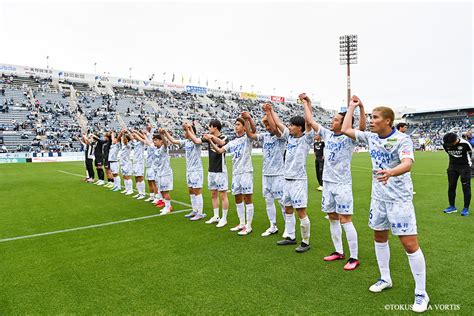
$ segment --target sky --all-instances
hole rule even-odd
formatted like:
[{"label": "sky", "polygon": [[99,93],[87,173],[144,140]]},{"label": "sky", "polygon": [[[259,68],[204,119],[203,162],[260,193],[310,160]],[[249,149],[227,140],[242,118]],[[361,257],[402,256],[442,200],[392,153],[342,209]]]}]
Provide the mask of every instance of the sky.
[{"label": "sky", "polygon": [[474,98],[473,67],[473,2],[385,2],[333,1],[329,2],[263,1],[215,2],[193,1],[172,2],[150,1],[20,1],[0,0],[0,63],[39,67],[46,67],[46,55],[52,68],[89,73],[109,73],[113,76],[129,77],[131,67],[132,78],[145,80],[155,73],[154,81],[171,81],[173,72],[179,82],[184,75],[186,82],[191,77],[195,86],[199,78],[202,87],[208,79],[209,87],[221,86],[246,91],[272,95],[296,97],[300,92],[305,92],[325,108],[338,109],[346,102],[346,67],[339,64],[339,35],[358,34],[358,64],[351,66],[352,92],[360,97],[368,108],[380,105],[417,109],[455,108],[471,106]]}]

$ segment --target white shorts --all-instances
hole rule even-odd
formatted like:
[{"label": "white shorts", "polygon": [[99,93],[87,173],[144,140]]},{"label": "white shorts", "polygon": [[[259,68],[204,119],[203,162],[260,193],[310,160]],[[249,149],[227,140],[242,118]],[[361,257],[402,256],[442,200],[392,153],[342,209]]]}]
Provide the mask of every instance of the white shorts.
[{"label": "white shorts", "polygon": [[143,177],[144,173],[144,164],[142,163],[138,163],[140,164],[134,164],[133,167],[133,175],[135,176],[139,176]]},{"label": "white shorts", "polygon": [[238,174],[232,177],[232,195],[247,194],[252,194],[253,192],[253,172],[248,172],[244,173]]},{"label": "white shorts", "polygon": [[113,175],[114,174],[119,174],[119,163],[117,162],[110,162],[110,169]]},{"label": "white shorts", "polygon": [[167,191],[172,191],[173,189],[173,174],[169,174],[171,175],[160,176],[158,177],[157,186],[157,187],[160,192]]},{"label": "white shorts", "polygon": [[322,204],[322,211],[326,213],[335,213],[343,215],[353,215],[353,203],[352,184],[345,184],[323,181]]},{"label": "white shorts", "polygon": [[217,173],[213,172],[209,172],[208,175],[208,190],[227,191],[228,189],[228,178],[227,173],[221,172]]},{"label": "white shorts", "polygon": [[369,227],[376,231],[382,231],[391,229],[393,235],[417,235],[417,227],[414,207],[412,201],[400,202],[393,203],[372,199],[370,204],[369,221]]},{"label": "white shorts", "polygon": [[283,197],[283,192],[285,180],[283,176],[284,175],[279,175],[269,176],[263,175],[262,183],[263,195],[264,198],[282,199]]},{"label": "white shorts", "polygon": [[199,171],[195,171],[187,172],[186,175],[187,187],[190,188],[202,188],[203,186],[203,171],[201,170],[197,170]]},{"label": "white shorts", "polygon": [[121,164],[121,169],[122,175],[127,176],[132,176],[133,174],[133,165],[131,163]]},{"label": "white shorts", "polygon": [[146,180],[155,180],[155,176],[156,172],[154,168],[153,167],[152,165],[150,168],[146,168]]},{"label": "white shorts", "polygon": [[284,185],[283,196],[283,202],[285,206],[290,206],[296,209],[301,208],[307,208],[308,190],[308,184],[306,179],[302,180],[291,180],[285,179]]}]

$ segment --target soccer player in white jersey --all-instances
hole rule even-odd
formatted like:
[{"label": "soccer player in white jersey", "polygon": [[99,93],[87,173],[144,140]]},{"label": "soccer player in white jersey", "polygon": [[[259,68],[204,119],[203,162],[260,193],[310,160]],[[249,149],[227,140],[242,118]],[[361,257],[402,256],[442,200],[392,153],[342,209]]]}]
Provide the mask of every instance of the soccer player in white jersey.
[{"label": "soccer player in white jersey", "polygon": [[[330,230],[333,243],[336,251],[323,259],[326,261],[331,261],[344,259],[342,240],[342,232],[341,225],[344,228],[350,252],[350,257],[344,267],[345,270],[355,270],[360,263],[358,259],[358,246],[357,233],[352,221],[353,209],[353,201],[351,167],[352,154],[357,142],[341,132],[343,120],[346,113],[339,113],[334,116],[331,123],[331,129],[329,130],[315,122],[312,113],[312,107],[311,100],[304,94],[299,96],[304,106],[307,122],[325,143],[325,156],[323,176],[322,211],[329,215]],[[365,130],[366,123],[364,107],[360,105],[360,117],[359,130]]]},{"label": "soccer player in white jersey", "polygon": [[133,174],[133,166],[131,160],[131,145],[130,143],[133,137],[128,131],[124,130],[122,133],[121,144],[120,158],[120,162],[121,170],[124,181],[125,190],[121,192],[127,195],[133,195],[133,183],[131,177]]},{"label": "soccer player in white jersey", "polygon": [[174,144],[179,145],[185,149],[186,163],[186,179],[192,207],[193,208],[192,212],[184,216],[192,221],[196,221],[205,218],[206,214],[203,213],[203,199],[202,195],[203,179],[203,169],[201,155],[201,147],[202,141],[194,137],[194,140],[191,139],[191,133],[195,135],[196,132],[195,127],[187,123],[183,125],[186,140],[178,140],[171,136],[169,132],[166,129],[164,134],[169,141]]},{"label": "soccer player in white jersey", "polygon": [[[225,162],[225,154],[221,154],[216,152],[210,144],[208,147],[209,162],[208,173],[208,188],[211,193],[211,198],[214,216],[205,222],[207,224],[212,224],[217,223],[216,227],[221,228],[227,225],[228,204],[229,205],[227,193],[228,187],[228,179],[227,168]],[[212,119],[209,123],[208,130],[210,135],[214,135],[213,139],[216,144],[221,147],[227,144],[228,140],[227,136],[221,133],[222,126],[220,121],[216,119]],[[220,197],[222,208],[222,217],[219,216],[219,197]],[[202,142],[209,142],[204,136],[201,139]],[[193,136],[192,134],[190,138],[194,141]]]},{"label": "soccer player in white jersey", "polygon": [[174,190],[173,189],[173,174],[170,163],[170,158],[169,153],[168,142],[165,136],[165,130],[161,128],[159,130],[159,134],[155,134],[153,137],[153,143],[156,148],[154,152],[155,152],[155,181],[162,196],[164,201],[164,207],[160,213],[162,215],[170,213],[172,211],[170,191]]},{"label": "soccer player in white jersey", "polygon": [[133,144],[134,161],[133,168],[133,174],[135,177],[135,181],[138,194],[133,197],[139,200],[144,199],[146,196],[144,177],[144,172],[145,164],[144,157],[145,147],[145,143],[146,139],[143,138],[137,131],[132,129],[134,139]]},{"label": "soccer player in white jersey", "polygon": [[262,107],[266,114],[261,121],[265,125],[266,132],[257,134],[252,130],[255,130],[255,124],[248,112],[242,113],[242,117],[246,120],[247,128],[246,127],[247,137],[262,142],[263,160],[262,182],[263,196],[265,198],[267,215],[270,222],[270,227],[260,235],[265,237],[278,233],[278,228],[276,222],[276,209],[274,199],[280,205],[284,220],[285,218],[285,208],[283,203],[284,171],[284,155],[287,143],[286,139],[282,137],[282,132],[276,126],[271,113],[273,106],[269,103],[265,103]]},{"label": "soccer player in white jersey", "polygon": [[355,109],[362,103],[357,97],[353,96],[350,103],[346,118],[343,123],[342,132],[353,139],[368,145],[369,153],[372,161],[373,171],[371,202],[369,216],[369,226],[374,230],[375,252],[381,276],[376,283],[369,287],[370,292],[379,292],[392,287],[389,264],[390,254],[388,241],[389,229],[393,235],[398,236],[407,254],[411,271],[415,281],[415,299],[412,309],[416,312],[425,312],[428,307],[429,299],[426,289],[426,268],[425,259],[417,238],[417,229],[414,206],[412,201],[413,197],[413,188],[410,173],[414,159],[413,144],[409,136],[396,130],[393,126],[394,114],[393,110],[387,107],[377,107],[373,109],[370,124],[371,132],[358,131],[352,128],[350,123]]},{"label": "soccer player in white jersey", "polygon": [[288,128],[281,122],[274,111],[272,111],[273,118],[276,123],[278,128],[283,131],[282,137],[287,140],[287,145],[285,157],[284,174],[285,181],[284,183],[283,202],[285,206],[285,229],[286,235],[283,240],[277,242],[278,245],[289,245],[296,244],[295,230],[296,222],[294,215],[295,211],[299,215],[302,240],[301,244],[294,250],[301,253],[310,250],[310,221],[306,212],[308,196],[308,188],[306,168],[306,158],[313,144],[314,132],[310,125],[306,124],[305,117],[297,116],[291,118]]},{"label": "soccer player in white jersey", "polygon": [[[145,162],[146,174],[145,176],[149,186],[149,198],[144,201],[151,202],[155,204],[162,199],[158,194],[158,190],[155,181],[155,174],[156,172],[154,168],[154,158],[155,152],[154,154],[155,147],[153,143],[152,137],[153,137],[152,131],[151,124],[147,124],[147,129],[140,133],[140,137],[145,140],[143,141],[146,145],[146,153],[147,153]],[[163,205],[163,207],[165,202],[161,201]]]},{"label": "soccer player in white jersey", "polygon": [[217,138],[209,134],[205,135],[213,149],[218,153],[222,153],[226,152],[232,155],[233,166],[232,173],[232,193],[235,198],[237,213],[240,223],[230,230],[238,233],[240,235],[249,235],[252,231],[252,223],[254,212],[254,207],[252,199],[253,187],[253,167],[251,157],[252,146],[253,140],[246,135],[245,121],[241,116],[235,120],[235,131],[237,137],[222,147],[218,147],[213,141]]},{"label": "soccer player in white jersey", "polygon": [[120,147],[121,146],[120,141],[120,139],[122,135],[120,132],[116,138],[115,136],[115,132],[112,131],[110,134],[111,139],[111,143],[109,151],[108,159],[110,164],[110,171],[112,175],[113,179],[113,187],[110,189],[113,191],[120,191],[121,189],[121,180],[119,174],[119,164],[118,160]]}]

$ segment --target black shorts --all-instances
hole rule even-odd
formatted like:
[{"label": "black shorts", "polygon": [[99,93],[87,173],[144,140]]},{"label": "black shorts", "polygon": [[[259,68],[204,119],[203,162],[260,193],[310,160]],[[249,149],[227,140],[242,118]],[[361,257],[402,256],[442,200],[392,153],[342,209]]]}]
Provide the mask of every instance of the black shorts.
[{"label": "black shorts", "polygon": [[106,169],[110,169],[110,163],[107,158],[105,161],[105,167]]},{"label": "black shorts", "polygon": [[95,166],[97,167],[101,166],[99,167],[102,167],[104,163],[104,157],[96,157],[95,160]]}]

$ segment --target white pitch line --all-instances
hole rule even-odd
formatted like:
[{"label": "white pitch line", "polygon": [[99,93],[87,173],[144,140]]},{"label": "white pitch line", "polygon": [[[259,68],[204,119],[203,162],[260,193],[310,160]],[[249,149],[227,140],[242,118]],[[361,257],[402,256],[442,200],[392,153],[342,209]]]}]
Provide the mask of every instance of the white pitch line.
[{"label": "white pitch line", "polygon": [[[63,233],[94,228],[112,225],[124,223],[137,221],[157,217],[165,215],[160,214],[152,214],[154,215],[142,216],[144,217],[133,218],[117,221],[91,225],[87,226],[73,228],[55,231],[35,234],[31,235],[20,236],[2,239],[0,239],[0,243],[18,240],[23,239],[38,237],[51,235]],[[187,209],[171,212],[170,215],[189,211],[192,209]]]},{"label": "white pitch line", "polygon": [[[59,172],[70,175],[80,177],[86,177],[83,175],[81,175],[64,171],[62,170],[56,170]],[[192,207],[192,205],[190,204],[175,200],[170,200],[176,204],[178,204],[189,207]],[[133,190],[134,192],[138,192],[134,189]]]}]

